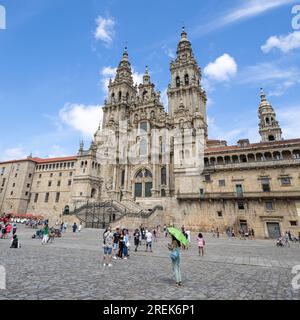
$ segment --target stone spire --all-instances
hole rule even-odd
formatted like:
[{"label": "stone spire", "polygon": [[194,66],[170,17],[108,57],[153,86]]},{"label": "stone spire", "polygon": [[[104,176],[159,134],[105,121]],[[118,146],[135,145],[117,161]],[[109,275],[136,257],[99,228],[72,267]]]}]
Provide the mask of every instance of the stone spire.
[{"label": "stone spire", "polygon": [[274,141],[278,141],[282,140],[282,131],[280,127],[279,123],[276,119],[276,114],[272,106],[267,99],[263,89],[261,88],[260,92],[260,96],[259,117],[260,121],[259,126],[259,132],[261,136],[262,142]]},{"label": "stone spire", "polygon": [[193,57],[192,47],[190,42],[188,39],[187,33],[185,29],[185,27],[183,27],[181,35],[181,38],[177,48],[177,60],[185,60]]},{"label": "stone spire", "polygon": [[130,85],[132,86],[133,84],[132,71],[130,61],[129,63],[128,52],[127,47],[125,47],[122,58],[120,62],[118,67],[114,84],[117,84],[121,82],[126,82]]},{"label": "stone spire", "polygon": [[150,84],[150,77],[149,73],[148,66],[146,66],[145,73],[143,77],[143,84],[145,85]]}]

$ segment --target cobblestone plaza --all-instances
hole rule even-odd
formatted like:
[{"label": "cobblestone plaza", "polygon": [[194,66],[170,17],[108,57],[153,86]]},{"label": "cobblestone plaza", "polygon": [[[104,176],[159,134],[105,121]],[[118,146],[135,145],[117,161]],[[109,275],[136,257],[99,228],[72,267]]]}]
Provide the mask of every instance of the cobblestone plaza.
[{"label": "cobblestone plaza", "polygon": [[21,249],[9,249],[9,240],[0,240],[0,264],[6,268],[7,278],[7,290],[0,291],[0,299],[35,300],[147,300],[165,300],[194,299],[198,300],[233,299],[269,299],[300,300],[300,290],[293,289],[292,281],[295,276],[292,272],[292,268],[296,265],[300,265],[300,244],[291,244],[290,248],[277,248],[275,241],[267,240],[229,240],[224,237],[216,240],[209,235],[206,236],[206,255],[202,258],[198,256],[195,236],[194,234],[191,249],[183,252],[181,263],[183,283],[183,288],[177,288],[174,283],[169,254],[167,247],[167,240],[161,237],[154,245],[154,253],[146,253],[143,245],[136,254],[132,249],[128,260],[118,260],[113,262],[113,268],[103,267],[102,230],[85,229],[74,238],[70,230],[59,239],[55,239],[54,243],[43,246],[40,240],[31,239],[34,230],[19,226],[18,234],[20,239]]}]

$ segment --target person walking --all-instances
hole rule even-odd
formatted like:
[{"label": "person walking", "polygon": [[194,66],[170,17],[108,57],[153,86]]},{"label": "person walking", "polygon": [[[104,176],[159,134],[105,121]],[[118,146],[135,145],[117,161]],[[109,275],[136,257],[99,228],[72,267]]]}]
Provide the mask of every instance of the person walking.
[{"label": "person walking", "polygon": [[199,233],[198,238],[197,237],[199,252],[199,256],[204,256],[204,251],[205,241],[203,236],[202,233]]},{"label": "person walking", "polygon": [[139,229],[136,229],[133,235],[134,237],[135,252],[137,252],[137,250],[140,244],[140,233]]},{"label": "person walking", "polygon": [[47,243],[49,239],[49,228],[48,224],[45,224],[43,231],[43,234],[42,245],[44,244],[48,244]]},{"label": "person walking", "polygon": [[146,231],[146,248],[145,252],[148,252],[148,247],[150,250],[150,252],[154,252],[152,250],[152,242],[153,236],[151,232],[147,230]]},{"label": "person walking", "polygon": [[13,225],[13,235],[15,235],[17,231],[17,225],[15,222]]},{"label": "person walking", "polygon": [[78,232],[80,233],[82,229],[82,223],[81,221],[78,227]]},{"label": "person walking", "polygon": [[73,233],[73,238],[74,236],[75,238],[76,234],[78,227],[76,223],[75,221],[72,227]]},{"label": "person walking", "polygon": [[104,268],[107,264],[109,266],[107,267],[112,267],[112,263],[111,262],[112,258],[113,240],[113,233],[111,232],[111,228],[110,225],[104,233],[103,236],[104,260],[103,263]]},{"label": "person walking", "polygon": [[172,234],[171,236],[171,242],[172,243],[168,244],[168,248],[171,252],[170,256],[171,258],[172,265],[172,269],[174,273],[175,277],[176,285],[178,287],[182,286],[181,272],[180,265],[180,250],[181,244]]}]

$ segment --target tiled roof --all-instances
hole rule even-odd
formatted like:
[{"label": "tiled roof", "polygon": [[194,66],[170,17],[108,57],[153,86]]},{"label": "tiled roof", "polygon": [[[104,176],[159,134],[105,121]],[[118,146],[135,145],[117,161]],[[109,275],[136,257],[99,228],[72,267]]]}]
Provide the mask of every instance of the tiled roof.
[{"label": "tiled roof", "polygon": [[41,158],[36,157],[32,158],[29,157],[26,159],[13,160],[9,161],[0,162],[0,164],[3,164],[16,163],[29,161],[33,162],[37,164],[42,164],[58,162],[69,161],[74,161],[78,158],[75,156],[70,156],[68,157],[50,158],[43,159]]}]

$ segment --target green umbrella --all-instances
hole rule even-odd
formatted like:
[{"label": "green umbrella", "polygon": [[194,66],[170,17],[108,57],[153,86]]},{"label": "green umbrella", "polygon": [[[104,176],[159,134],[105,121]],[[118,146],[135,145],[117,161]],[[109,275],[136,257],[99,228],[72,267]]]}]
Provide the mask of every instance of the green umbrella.
[{"label": "green umbrella", "polygon": [[169,231],[167,232],[172,235],[185,246],[189,245],[188,244],[188,241],[184,234],[178,229],[171,227],[166,229]]}]

